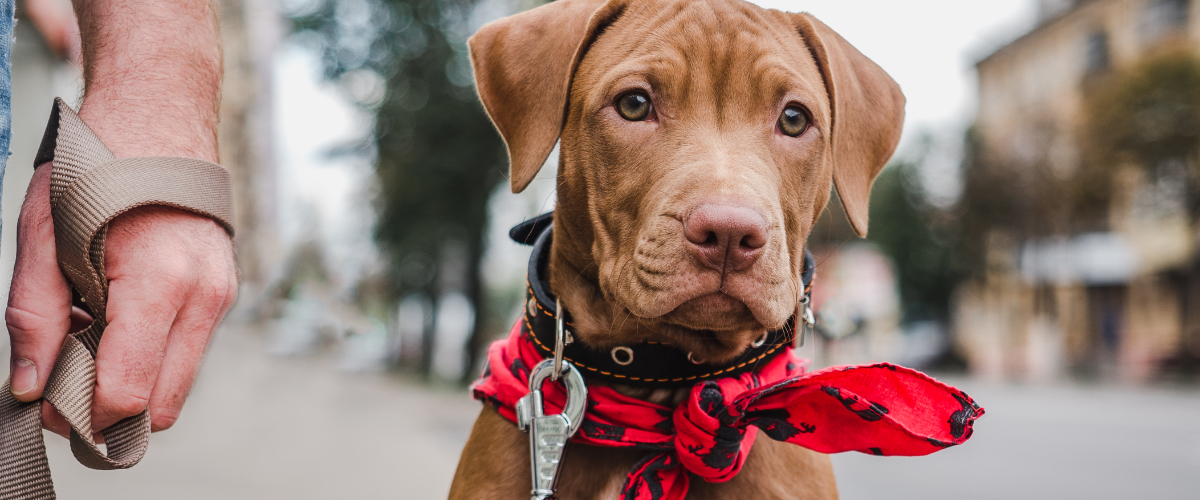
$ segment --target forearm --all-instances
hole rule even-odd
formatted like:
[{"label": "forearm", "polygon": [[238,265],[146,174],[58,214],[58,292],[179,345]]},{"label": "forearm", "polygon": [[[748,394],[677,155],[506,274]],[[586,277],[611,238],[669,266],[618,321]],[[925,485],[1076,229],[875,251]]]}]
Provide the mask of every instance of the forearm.
[{"label": "forearm", "polygon": [[80,27],[86,96],[78,113],[117,157],[152,156],[181,156],[218,162],[217,127],[222,65],[217,7],[213,0],[73,0]]}]

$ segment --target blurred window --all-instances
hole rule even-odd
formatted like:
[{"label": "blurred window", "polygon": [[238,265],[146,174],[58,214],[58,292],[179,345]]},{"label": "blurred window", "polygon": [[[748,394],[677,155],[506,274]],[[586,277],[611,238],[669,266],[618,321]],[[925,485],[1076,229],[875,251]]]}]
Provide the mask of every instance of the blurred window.
[{"label": "blurred window", "polygon": [[1086,71],[1090,74],[1103,72],[1109,69],[1111,65],[1109,38],[1107,32],[1100,30],[1090,33],[1086,40]]},{"label": "blurred window", "polygon": [[1150,0],[1144,13],[1143,32],[1148,40],[1155,40],[1166,35],[1181,31],[1187,26],[1190,0]]}]

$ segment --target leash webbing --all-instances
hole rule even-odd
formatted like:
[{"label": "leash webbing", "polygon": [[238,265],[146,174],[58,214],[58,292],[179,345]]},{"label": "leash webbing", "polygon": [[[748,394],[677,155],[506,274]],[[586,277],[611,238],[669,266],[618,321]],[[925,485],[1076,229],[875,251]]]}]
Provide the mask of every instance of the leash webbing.
[{"label": "leash webbing", "polygon": [[[107,323],[105,313],[109,285],[104,270],[104,246],[108,222],[124,212],[143,205],[167,205],[213,218],[233,234],[232,192],[229,173],[218,164],[191,158],[149,157],[117,159],[62,99],[56,99],[34,167],[52,160],[50,198],[59,266],[95,320],[85,331],[67,335],[42,396],[71,424],[71,448],[78,462],[90,468],[104,470],[129,468],[138,463],[147,449],[151,422],[147,410],[101,431],[105,439],[107,453],[97,446],[91,424],[92,399],[95,386],[95,354]],[[0,389],[0,500],[38,500],[55,498],[41,430],[41,401],[20,404],[11,394],[9,380]]]}]

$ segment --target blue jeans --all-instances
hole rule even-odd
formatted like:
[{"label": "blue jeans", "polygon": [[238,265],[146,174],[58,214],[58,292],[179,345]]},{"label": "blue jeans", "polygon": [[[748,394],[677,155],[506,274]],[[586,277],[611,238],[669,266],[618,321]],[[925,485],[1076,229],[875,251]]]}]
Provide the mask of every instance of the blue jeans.
[{"label": "blue jeans", "polygon": [[13,30],[15,21],[14,0],[0,0],[0,196],[3,191],[3,179],[7,160],[10,154],[11,126],[12,119],[11,110],[11,96],[12,90],[10,57],[14,34]]}]

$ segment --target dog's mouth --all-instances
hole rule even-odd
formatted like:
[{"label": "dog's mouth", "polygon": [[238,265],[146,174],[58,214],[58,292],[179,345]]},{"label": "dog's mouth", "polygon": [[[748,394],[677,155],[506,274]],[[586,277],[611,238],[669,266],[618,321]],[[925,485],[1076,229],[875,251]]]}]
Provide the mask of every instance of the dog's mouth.
[{"label": "dog's mouth", "polygon": [[689,300],[661,318],[658,333],[663,336],[664,340],[692,353],[698,362],[720,362],[735,358],[742,353],[767,330],[754,316],[745,303],[729,295],[718,291]]},{"label": "dog's mouth", "polygon": [[685,327],[695,329],[727,330],[751,327],[758,324],[749,308],[744,302],[721,291],[716,291],[686,301],[667,314],[663,316],[663,320]]}]

